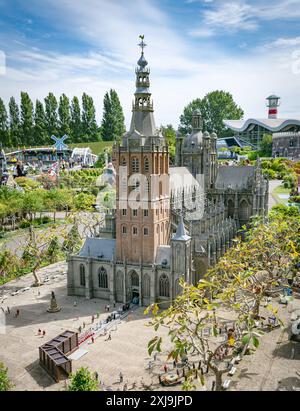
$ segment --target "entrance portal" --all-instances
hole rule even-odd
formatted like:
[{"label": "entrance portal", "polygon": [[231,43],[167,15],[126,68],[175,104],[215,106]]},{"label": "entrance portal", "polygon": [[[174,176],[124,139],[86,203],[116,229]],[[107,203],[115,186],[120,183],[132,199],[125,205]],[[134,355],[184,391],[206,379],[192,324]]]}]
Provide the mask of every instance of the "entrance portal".
[{"label": "entrance portal", "polygon": [[131,299],[133,304],[139,304],[139,300],[140,296],[139,291],[139,278],[138,274],[134,271],[131,275]]}]

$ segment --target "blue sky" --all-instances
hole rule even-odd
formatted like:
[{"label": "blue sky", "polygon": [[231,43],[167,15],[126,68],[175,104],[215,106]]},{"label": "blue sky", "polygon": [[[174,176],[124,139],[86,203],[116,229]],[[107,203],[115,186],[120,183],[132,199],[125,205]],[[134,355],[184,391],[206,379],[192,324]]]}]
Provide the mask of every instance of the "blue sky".
[{"label": "blue sky", "polygon": [[[64,92],[70,97],[81,94],[85,91],[93,96],[97,109],[98,121],[101,117],[103,94],[110,88],[115,88],[119,94],[128,124],[134,87],[134,68],[139,55],[137,44],[139,34],[145,34],[147,46],[145,53],[151,69],[151,84],[157,125],[171,123],[176,126],[184,106],[194,98],[203,97],[207,92],[217,89],[229,90],[245,112],[245,117],[254,116],[262,117],[266,116],[265,97],[274,92],[282,97],[280,116],[300,117],[299,91],[300,87],[300,0],[120,0],[0,0],[0,96],[7,102],[11,94],[18,98],[21,91],[28,91],[33,99],[42,98],[51,90],[58,96]],[[1,68],[5,59],[6,69]]]}]

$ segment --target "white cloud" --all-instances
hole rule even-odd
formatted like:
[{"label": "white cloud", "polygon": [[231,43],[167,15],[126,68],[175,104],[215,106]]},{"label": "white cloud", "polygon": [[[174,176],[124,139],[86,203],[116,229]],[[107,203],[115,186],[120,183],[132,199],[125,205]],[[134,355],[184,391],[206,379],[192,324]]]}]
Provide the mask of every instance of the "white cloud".
[{"label": "white cloud", "polygon": [[189,31],[189,34],[193,37],[203,38],[207,38],[211,37],[215,35],[215,30],[212,29],[207,27],[203,27],[201,28],[197,28]]},{"label": "white cloud", "polygon": [[204,16],[205,24],[209,27],[222,27],[223,29],[234,30],[242,29],[245,30],[252,30],[257,28],[257,23],[253,19],[252,12],[253,6],[249,6],[248,4],[239,1],[237,2],[230,2],[224,3],[213,10],[208,10],[204,12]]},{"label": "white cloud", "polygon": [[211,3],[210,8],[201,11],[202,20],[199,26],[189,31],[190,35],[197,37],[198,30],[202,38],[201,33],[209,32],[216,35],[223,31],[231,33],[235,33],[239,30],[244,30],[248,31],[255,30],[262,26],[262,21],[282,20],[294,20],[300,18],[300,13],[299,0],[287,0],[259,1],[233,0],[217,0]]},{"label": "white cloud", "polygon": [[284,38],[279,38],[276,40],[272,42],[268,43],[263,47],[267,48],[279,48],[277,47],[288,48],[298,46],[300,46],[300,36],[296,37]]}]

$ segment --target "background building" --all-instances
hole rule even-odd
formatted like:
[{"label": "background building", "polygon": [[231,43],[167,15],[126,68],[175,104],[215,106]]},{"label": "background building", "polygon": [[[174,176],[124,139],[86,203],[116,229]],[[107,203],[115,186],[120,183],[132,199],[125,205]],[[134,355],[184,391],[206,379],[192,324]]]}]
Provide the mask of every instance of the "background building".
[{"label": "background building", "polygon": [[259,148],[259,145],[264,135],[282,132],[300,132],[300,117],[287,119],[277,118],[278,114],[279,101],[280,97],[272,95],[267,98],[268,118],[255,118],[236,120],[224,120],[224,124],[232,131],[234,136],[247,142],[255,148]]},{"label": "background building", "polygon": [[300,132],[282,132],[280,133],[274,133],[273,136],[272,157],[285,157],[293,159],[300,159]]}]

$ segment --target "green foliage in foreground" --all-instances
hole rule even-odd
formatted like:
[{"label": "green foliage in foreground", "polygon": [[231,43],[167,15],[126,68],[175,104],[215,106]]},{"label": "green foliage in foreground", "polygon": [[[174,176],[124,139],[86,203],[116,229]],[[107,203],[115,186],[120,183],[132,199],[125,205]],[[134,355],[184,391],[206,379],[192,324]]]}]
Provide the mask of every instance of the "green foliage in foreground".
[{"label": "green foliage in foreground", "polygon": [[[152,312],[153,316],[149,325],[153,327],[155,332],[161,327],[168,330],[167,344],[161,336],[154,336],[148,343],[148,352],[150,356],[155,352],[168,352],[168,358],[183,361],[185,356],[191,357],[195,352],[201,360],[202,366],[198,369],[189,369],[182,384],[182,390],[197,390],[197,383],[205,385],[205,370],[211,372],[215,378],[215,390],[222,390],[222,376],[228,373],[228,362],[238,355],[243,356],[259,349],[262,330],[257,327],[256,323],[260,318],[260,310],[267,292],[280,284],[287,284],[287,280],[295,276],[300,259],[300,214],[291,207],[278,206],[270,212],[267,225],[259,219],[255,219],[252,227],[247,233],[244,241],[240,238],[234,239],[234,244],[205,275],[196,286],[185,283],[183,277],[180,283],[182,291],[167,310],[160,311],[159,304],[152,304],[144,313]],[[220,327],[224,327],[224,310],[232,312],[232,327],[225,340],[220,334]],[[264,309],[270,312],[282,326],[280,310],[269,303]]]},{"label": "green foliage in foreground", "polygon": [[10,380],[8,376],[8,370],[2,362],[0,362],[0,391],[9,391],[12,387],[11,381]]},{"label": "green foliage in foreground", "polygon": [[82,367],[74,374],[71,375],[71,380],[67,390],[70,391],[98,391],[99,389],[98,382],[95,378],[93,374],[86,368]]}]

